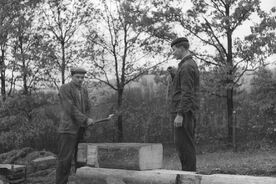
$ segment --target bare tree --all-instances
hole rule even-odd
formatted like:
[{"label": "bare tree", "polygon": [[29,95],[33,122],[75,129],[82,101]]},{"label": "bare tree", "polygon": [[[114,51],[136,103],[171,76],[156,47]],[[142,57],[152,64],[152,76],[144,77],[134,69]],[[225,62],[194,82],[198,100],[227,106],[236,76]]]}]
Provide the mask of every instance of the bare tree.
[{"label": "bare tree", "polygon": [[[66,79],[66,71],[75,58],[77,45],[80,34],[78,32],[79,29],[82,28],[82,25],[86,24],[89,19],[89,12],[91,8],[88,0],[77,0],[73,1],[59,0],[46,0],[44,4],[41,5],[41,9],[39,22],[41,22],[41,28],[46,35],[44,36],[51,41],[50,45],[54,50],[51,55],[52,67],[53,71],[56,67],[60,73],[61,79],[61,84],[64,84]],[[55,83],[59,83],[56,80]]]},{"label": "bare tree", "polygon": [[[156,35],[152,34],[153,30],[158,30],[159,26],[163,26],[160,20],[160,25],[156,25],[150,15],[150,8],[151,4],[147,1],[125,1],[117,0],[109,1],[101,0],[95,2],[95,7],[99,7],[94,10],[94,22],[89,29],[89,33],[87,37],[87,51],[84,56],[89,58],[93,65],[94,72],[91,73],[92,78],[98,80],[117,92],[117,102],[118,120],[117,118],[118,141],[123,141],[123,114],[122,110],[123,104],[123,96],[126,85],[137,79],[148,71],[166,60],[160,61],[154,61],[153,56],[162,50],[162,41],[165,42],[164,39],[159,39]],[[173,36],[165,29],[161,29],[163,38],[168,38]],[[152,32],[148,31],[150,28]]]}]

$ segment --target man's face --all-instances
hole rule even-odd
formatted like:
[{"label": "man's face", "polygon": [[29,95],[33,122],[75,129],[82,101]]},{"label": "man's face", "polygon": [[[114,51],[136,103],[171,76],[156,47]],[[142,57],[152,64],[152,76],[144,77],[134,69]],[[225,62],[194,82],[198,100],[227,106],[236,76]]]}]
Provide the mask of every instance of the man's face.
[{"label": "man's face", "polygon": [[182,47],[176,47],[175,44],[172,48],[173,53],[173,57],[178,60],[182,59],[184,51],[184,48]]},{"label": "man's face", "polygon": [[171,75],[173,72],[173,68],[168,68],[167,70]]},{"label": "man's face", "polygon": [[74,74],[72,77],[72,81],[76,84],[80,86],[81,86],[84,80],[85,74]]}]

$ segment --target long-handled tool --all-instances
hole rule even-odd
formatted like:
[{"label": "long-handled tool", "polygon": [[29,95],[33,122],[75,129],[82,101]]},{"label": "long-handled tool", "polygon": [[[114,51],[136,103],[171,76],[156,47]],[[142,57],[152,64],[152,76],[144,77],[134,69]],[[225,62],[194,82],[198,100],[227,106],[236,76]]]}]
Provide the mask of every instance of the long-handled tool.
[{"label": "long-handled tool", "polygon": [[[103,122],[110,121],[114,115],[115,114],[110,114],[107,118],[96,120],[93,125]],[[90,126],[91,126],[91,125],[90,124]]]},{"label": "long-handled tool", "polygon": [[103,122],[107,122],[111,120],[112,120],[112,119],[114,115],[115,114],[111,114],[106,118],[97,120],[92,124],[88,126],[85,130],[84,139],[85,139],[89,138],[91,134],[89,128],[90,127],[92,127],[94,125],[99,124]]}]

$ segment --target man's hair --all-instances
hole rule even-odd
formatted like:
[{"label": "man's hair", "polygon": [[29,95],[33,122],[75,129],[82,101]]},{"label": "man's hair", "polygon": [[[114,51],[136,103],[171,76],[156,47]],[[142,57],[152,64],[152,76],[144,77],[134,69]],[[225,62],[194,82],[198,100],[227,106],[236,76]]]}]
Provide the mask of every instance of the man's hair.
[{"label": "man's hair", "polygon": [[187,38],[181,37],[176,39],[171,43],[171,47],[173,47],[174,46],[178,48],[182,46],[186,49],[188,50],[190,45],[189,46],[189,42]]}]

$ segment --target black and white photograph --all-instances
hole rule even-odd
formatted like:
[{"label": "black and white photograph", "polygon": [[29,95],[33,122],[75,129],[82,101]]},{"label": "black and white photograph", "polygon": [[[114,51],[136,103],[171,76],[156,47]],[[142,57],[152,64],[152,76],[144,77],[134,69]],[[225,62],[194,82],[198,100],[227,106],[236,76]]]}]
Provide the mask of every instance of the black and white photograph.
[{"label": "black and white photograph", "polygon": [[276,184],[276,0],[0,0],[0,184]]}]

